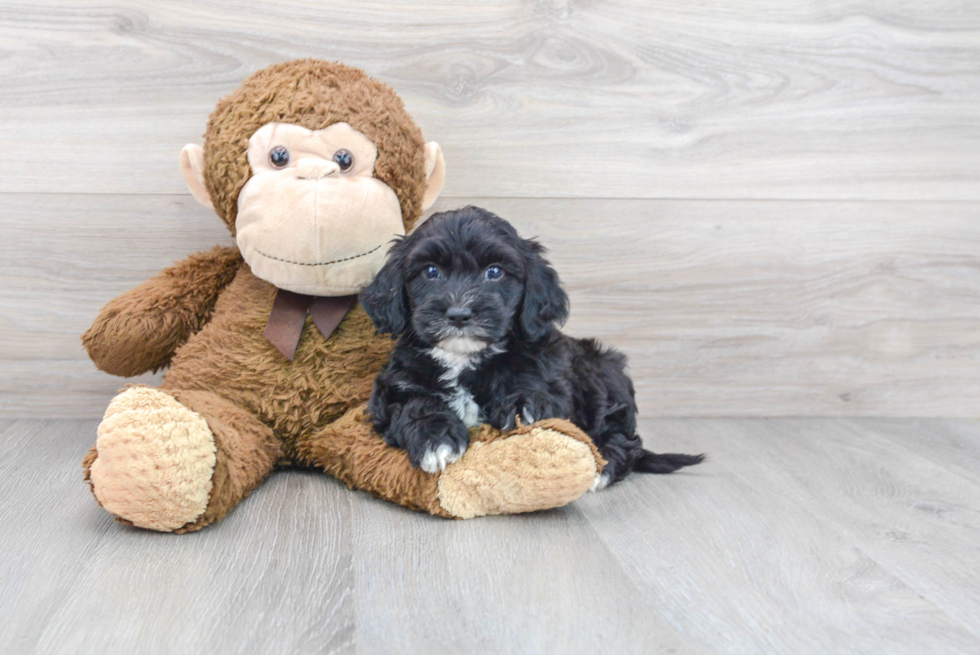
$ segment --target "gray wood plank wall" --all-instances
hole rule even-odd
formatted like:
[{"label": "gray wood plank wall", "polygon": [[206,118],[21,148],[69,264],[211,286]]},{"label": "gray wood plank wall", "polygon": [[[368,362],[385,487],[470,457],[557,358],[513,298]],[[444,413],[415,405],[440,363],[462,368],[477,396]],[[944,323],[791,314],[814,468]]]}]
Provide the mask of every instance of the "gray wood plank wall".
[{"label": "gray wood plank wall", "polygon": [[861,0],[825,2],[464,2],[96,2],[0,2],[0,284],[0,417],[98,417],[122,381],[100,374],[85,357],[77,338],[104,302],[188,253],[229,239],[215,218],[190,200],[176,166],[177,153],[186,142],[199,142],[211,107],[249,73],[276,61],[310,56],[357,64],[396,87],[425,133],[445,149],[449,172],[441,210],[473,202],[497,211],[549,246],[573,297],[570,333],[599,336],[630,354],[643,414],[662,416],[796,415],[977,416],[980,385],[980,3],[951,0],[926,3]]}]

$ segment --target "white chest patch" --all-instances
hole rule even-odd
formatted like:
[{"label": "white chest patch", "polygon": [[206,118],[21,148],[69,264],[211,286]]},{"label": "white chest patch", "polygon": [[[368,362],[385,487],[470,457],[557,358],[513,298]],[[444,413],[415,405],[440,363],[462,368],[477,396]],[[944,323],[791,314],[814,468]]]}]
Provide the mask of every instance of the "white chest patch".
[{"label": "white chest patch", "polygon": [[[474,350],[470,347],[458,348],[461,344],[441,342],[440,345],[429,350],[429,355],[446,369],[439,379],[446,383],[451,391],[443,396],[447,403],[468,428],[477,426],[482,423],[481,409],[475,401],[471,392],[457,382],[462,372],[475,367],[480,358],[479,350]],[[452,349],[446,349],[443,345],[451,347],[458,346]]]}]

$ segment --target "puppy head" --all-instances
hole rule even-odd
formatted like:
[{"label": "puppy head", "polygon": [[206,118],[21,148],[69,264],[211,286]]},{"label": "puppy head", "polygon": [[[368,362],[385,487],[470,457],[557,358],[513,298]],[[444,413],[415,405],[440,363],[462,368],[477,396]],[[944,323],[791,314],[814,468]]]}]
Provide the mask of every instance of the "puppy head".
[{"label": "puppy head", "polygon": [[544,338],[568,317],[568,299],[554,270],[543,257],[544,248],[535,241],[522,239],[510,224],[488,211],[473,207],[436,214],[408,236],[397,241],[390,251],[386,263],[376,278],[361,294],[361,303],[379,330],[397,335],[410,328],[425,344],[457,352],[473,353],[502,340],[512,330],[521,338],[533,341]]}]

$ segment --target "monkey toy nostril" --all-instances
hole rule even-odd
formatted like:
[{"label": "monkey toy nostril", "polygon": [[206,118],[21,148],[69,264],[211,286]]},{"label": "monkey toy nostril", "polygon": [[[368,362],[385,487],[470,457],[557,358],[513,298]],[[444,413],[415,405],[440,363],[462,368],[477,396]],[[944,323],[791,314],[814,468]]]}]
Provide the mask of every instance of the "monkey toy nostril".
[{"label": "monkey toy nostril", "polygon": [[317,180],[339,172],[339,167],[335,162],[317,161],[311,162],[302,162],[297,166],[296,177],[302,180]]},{"label": "monkey toy nostril", "polygon": [[461,325],[466,323],[472,316],[472,310],[468,307],[451,307],[446,310],[446,317],[455,325]]}]

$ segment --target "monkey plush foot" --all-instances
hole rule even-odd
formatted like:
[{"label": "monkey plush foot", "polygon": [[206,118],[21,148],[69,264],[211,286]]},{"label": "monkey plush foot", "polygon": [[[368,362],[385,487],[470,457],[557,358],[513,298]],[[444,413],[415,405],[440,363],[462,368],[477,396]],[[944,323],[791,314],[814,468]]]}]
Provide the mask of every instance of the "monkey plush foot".
[{"label": "monkey plush foot", "polygon": [[86,476],[99,503],[112,514],[138,527],[162,531],[172,531],[198,519],[208,506],[216,460],[216,447],[214,437],[204,418],[164,392],[146,387],[133,387],[116,396],[110,404],[99,427],[96,446],[85,459]]},{"label": "monkey plush foot", "polygon": [[562,506],[580,497],[590,489],[605,463],[589,438],[579,429],[567,421],[551,419],[528,426],[519,426],[517,430],[503,435],[496,435],[487,427],[474,436],[469,448],[460,460],[448,466],[438,480],[438,495],[442,509],[455,518],[470,518],[487,515],[529,512]]}]

